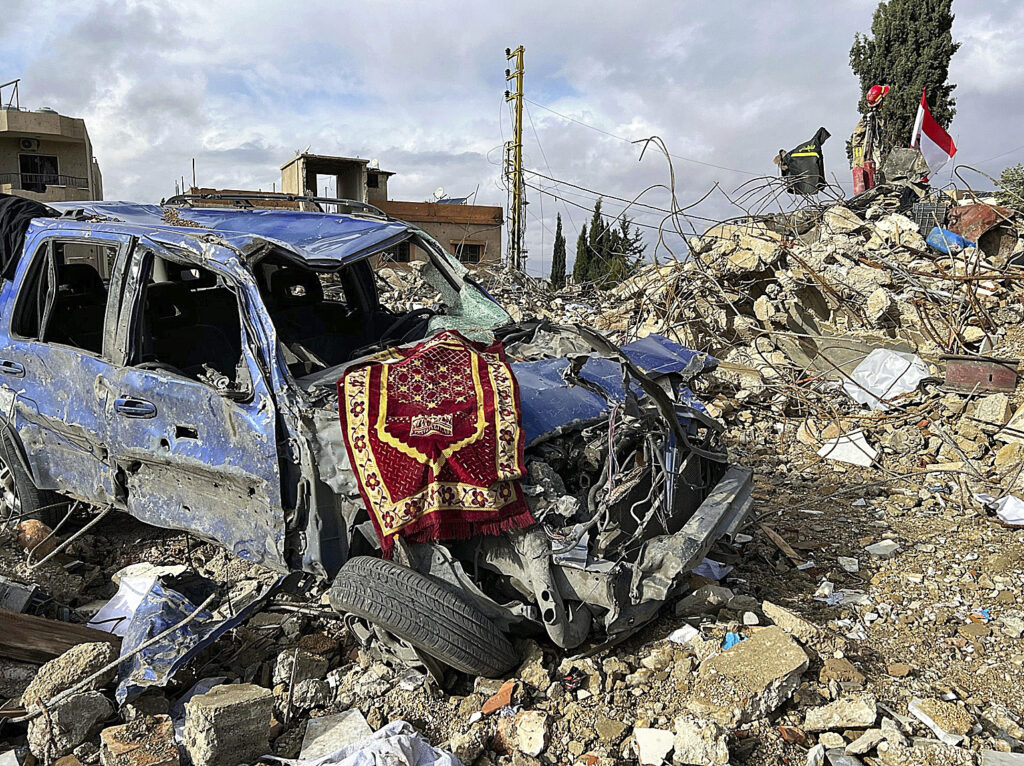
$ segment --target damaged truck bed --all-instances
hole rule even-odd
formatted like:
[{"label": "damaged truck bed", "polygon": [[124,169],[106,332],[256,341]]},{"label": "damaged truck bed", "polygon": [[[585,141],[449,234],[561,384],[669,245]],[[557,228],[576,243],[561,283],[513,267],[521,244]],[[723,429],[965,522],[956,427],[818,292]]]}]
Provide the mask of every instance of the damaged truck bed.
[{"label": "damaged truck bed", "polygon": [[[515,322],[440,245],[420,230],[359,203],[338,203],[347,213],[325,214],[313,200],[296,200],[312,210],[194,207],[186,197],[161,206],[120,203],[74,203],[20,214],[26,225],[3,237],[5,278],[0,293],[0,410],[5,428],[0,456],[0,518],[45,514],[59,496],[127,512],[152,525],[187,531],[272,569],[333,580],[329,598],[361,640],[402,661],[487,675],[502,674],[517,662],[509,636],[546,634],[558,647],[573,649],[590,637],[622,637],[651,619],[718,539],[735,534],[750,507],[751,473],[728,464],[718,426],[695,397],[689,384],[717,362],[657,335],[617,346],[591,330],[533,321]],[[460,539],[394,539],[393,557],[386,559],[352,463],[339,415],[338,380],[384,352],[414,348],[448,330],[471,342],[500,345],[516,383],[525,472],[517,481],[533,521],[527,528]],[[406,241],[425,259],[420,275],[440,294],[437,302],[402,312],[381,304],[374,273],[378,263]]]}]

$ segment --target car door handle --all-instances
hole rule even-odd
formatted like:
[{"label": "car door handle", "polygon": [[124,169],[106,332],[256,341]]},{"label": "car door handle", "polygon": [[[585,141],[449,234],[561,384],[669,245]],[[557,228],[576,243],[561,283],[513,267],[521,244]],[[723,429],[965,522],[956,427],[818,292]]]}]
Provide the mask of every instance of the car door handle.
[{"label": "car door handle", "polygon": [[120,397],[115,400],[114,405],[114,409],[126,417],[137,418],[153,418],[157,413],[157,408],[153,403],[144,400],[128,397]]},{"label": "car door handle", "polygon": [[25,373],[25,367],[20,363],[4,359],[0,359],[0,373],[17,376],[18,377],[23,377]]}]

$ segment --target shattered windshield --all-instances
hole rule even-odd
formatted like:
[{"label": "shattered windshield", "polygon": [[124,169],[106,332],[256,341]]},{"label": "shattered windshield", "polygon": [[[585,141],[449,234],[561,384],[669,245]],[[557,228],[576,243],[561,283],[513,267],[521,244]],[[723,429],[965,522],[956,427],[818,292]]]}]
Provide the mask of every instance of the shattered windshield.
[{"label": "shattered windshield", "polygon": [[380,267],[375,270],[378,298],[382,306],[398,314],[420,309],[433,309],[438,312],[430,317],[427,327],[430,333],[446,329],[456,329],[468,333],[495,328],[511,321],[509,314],[489,297],[480,286],[476,284],[466,267],[434,240],[421,231],[409,240],[385,252],[381,258]]}]

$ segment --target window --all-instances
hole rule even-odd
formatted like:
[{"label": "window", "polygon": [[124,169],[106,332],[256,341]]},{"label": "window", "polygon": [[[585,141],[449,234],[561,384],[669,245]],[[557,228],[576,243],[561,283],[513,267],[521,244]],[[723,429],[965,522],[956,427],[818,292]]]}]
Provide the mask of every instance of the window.
[{"label": "window", "polygon": [[379,174],[371,172],[367,176],[367,187],[375,189],[379,187]]},{"label": "window", "polygon": [[411,244],[407,241],[383,251],[381,261],[382,263],[407,263],[411,261]]},{"label": "window", "polygon": [[[116,247],[83,242],[50,240],[38,250],[20,292],[12,329],[18,336],[76,347],[97,354],[101,352],[108,289],[96,265],[112,263],[117,251]],[[92,253],[92,259],[85,257],[86,253]]]},{"label": "window", "polygon": [[237,394],[248,395],[251,391],[248,370],[243,358],[240,314],[236,293],[215,273],[199,266],[165,259],[150,253],[143,295],[140,327],[131,358],[132,365],[166,370],[204,383],[228,395]]},{"label": "window", "polygon": [[467,264],[476,264],[480,262],[483,254],[484,245],[478,243],[450,242],[451,246],[452,252],[460,262]]},{"label": "window", "polygon": [[46,155],[27,155],[23,154],[19,156],[20,162],[21,185],[24,190],[39,193],[45,192],[48,184],[57,185],[59,181],[58,160],[56,156]]}]

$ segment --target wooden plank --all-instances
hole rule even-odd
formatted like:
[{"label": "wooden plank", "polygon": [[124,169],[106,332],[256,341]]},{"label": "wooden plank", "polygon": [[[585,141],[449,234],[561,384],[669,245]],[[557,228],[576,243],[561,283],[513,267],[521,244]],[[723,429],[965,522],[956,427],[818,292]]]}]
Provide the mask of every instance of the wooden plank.
[{"label": "wooden plank", "polygon": [[0,656],[22,661],[41,664],[50,660],[76,645],[89,642],[106,641],[120,648],[121,640],[119,636],[80,625],[12,612],[0,609]]},{"label": "wooden plank", "polygon": [[789,558],[794,565],[800,566],[805,562],[788,543],[785,539],[769,526],[761,523],[760,528],[765,534],[779,549],[783,553]]}]

